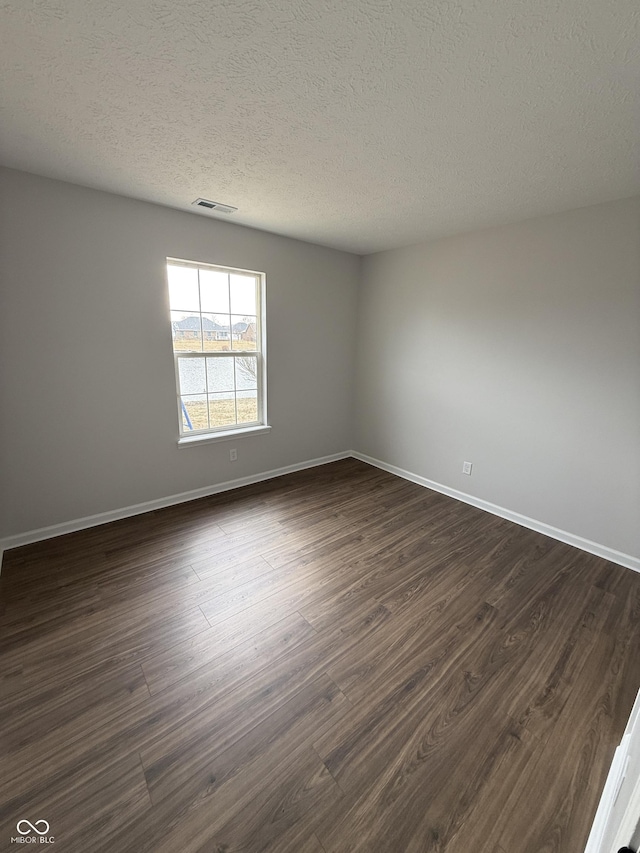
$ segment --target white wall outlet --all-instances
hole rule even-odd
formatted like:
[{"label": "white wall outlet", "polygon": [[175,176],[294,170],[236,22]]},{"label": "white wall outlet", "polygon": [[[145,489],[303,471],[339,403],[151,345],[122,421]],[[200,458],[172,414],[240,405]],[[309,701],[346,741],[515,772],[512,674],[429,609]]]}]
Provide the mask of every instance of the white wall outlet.
[{"label": "white wall outlet", "polygon": [[472,473],[472,464],[471,462],[463,461],[462,473],[470,476]]},{"label": "white wall outlet", "polygon": [[230,462],[231,461],[237,461],[237,450],[235,449],[231,449],[229,453]]}]

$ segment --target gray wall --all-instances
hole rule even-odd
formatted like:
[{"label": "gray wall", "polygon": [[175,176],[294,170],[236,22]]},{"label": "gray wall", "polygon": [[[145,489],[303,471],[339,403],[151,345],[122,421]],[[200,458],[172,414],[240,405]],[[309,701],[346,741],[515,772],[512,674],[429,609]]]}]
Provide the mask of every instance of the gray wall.
[{"label": "gray wall", "polygon": [[[361,261],[355,256],[215,220],[8,170],[0,170],[0,538],[355,448],[372,457],[630,555],[640,555],[640,198],[612,203],[370,256]],[[164,265],[166,255],[267,271],[270,434],[178,450],[177,418]],[[461,475],[462,460],[474,462],[472,478]],[[228,462],[229,446],[238,447],[238,462]]]},{"label": "gray wall", "polygon": [[[640,201],[638,197],[370,256],[364,260],[359,305],[357,368],[356,449],[379,460],[632,556],[640,556]],[[471,478],[461,474],[463,459],[475,464]]]},{"label": "gray wall", "polygon": [[[352,382],[359,257],[194,215],[8,170],[0,170],[0,538],[350,449],[352,442]],[[164,265],[167,255],[267,272],[268,398],[271,434],[183,449],[177,449],[177,414]],[[238,462],[229,463],[229,446],[238,448]]]}]

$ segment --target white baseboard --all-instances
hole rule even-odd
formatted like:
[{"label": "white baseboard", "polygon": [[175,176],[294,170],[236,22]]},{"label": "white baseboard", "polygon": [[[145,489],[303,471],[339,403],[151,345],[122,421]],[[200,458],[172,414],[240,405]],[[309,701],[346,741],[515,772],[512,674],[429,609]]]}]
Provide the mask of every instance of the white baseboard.
[{"label": "white baseboard", "polygon": [[3,551],[73,532],[200,498],[209,496],[274,478],[287,474],[351,457],[351,451],[344,452],[322,457],[205,487],[117,509],[84,517],[74,520],[45,527],[8,537],[0,541],[0,567]]},{"label": "white baseboard", "polygon": [[355,458],[405,479],[463,502],[580,549],[640,573],[640,559],[544,523],[446,486],[355,451],[350,454]]},{"label": "white baseboard", "polygon": [[221,483],[133,505],[30,531],[0,540],[0,568],[3,551],[125,518],[249,485],[287,474],[352,457],[405,479],[463,502],[635,571],[640,572],[640,559],[623,553],[591,541],[425,478],[356,451],[347,451],[318,458]]}]

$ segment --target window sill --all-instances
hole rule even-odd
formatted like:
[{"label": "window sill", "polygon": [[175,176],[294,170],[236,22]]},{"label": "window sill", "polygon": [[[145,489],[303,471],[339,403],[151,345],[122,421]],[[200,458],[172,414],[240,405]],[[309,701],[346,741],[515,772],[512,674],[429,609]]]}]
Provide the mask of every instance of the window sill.
[{"label": "window sill", "polygon": [[240,438],[244,436],[249,436],[265,434],[271,431],[271,426],[267,425],[259,425],[250,427],[223,431],[192,436],[183,436],[178,441],[178,447],[182,448]]}]

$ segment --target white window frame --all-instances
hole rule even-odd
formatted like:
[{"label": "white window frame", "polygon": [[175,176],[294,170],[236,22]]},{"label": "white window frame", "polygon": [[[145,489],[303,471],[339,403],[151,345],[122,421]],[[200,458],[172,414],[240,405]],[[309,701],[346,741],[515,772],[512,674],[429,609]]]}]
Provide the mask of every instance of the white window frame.
[{"label": "white window frame", "polygon": [[[204,349],[204,330],[201,322],[201,341],[202,351],[182,351],[173,349],[173,334],[172,339],[179,433],[178,446],[183,447],[198,444],[269,432],[271,428],[267,422],[266,337],[265,308],[266,304],[266,276],[265,272],[236,268],[214,264],[167,257],[165,271],[168,265],[181,266],[198,270],[206,269],[229,274],[249,275],[256,277],[256,348],[252,350],[241,350],[217,351]],[[190,358],[223,358],[235,360],[244,357],[257,358],[257,420],[252,422],[191,430],[185,429],[182,412],[182,399],[179,370],[179,359]],[[230,344],[234,335],[230,324]],[[167,292],[170,290],[167,271]],[[206,386],[205,396],[209,394]],[[208,373],[205,369],[205,381]]]}]

